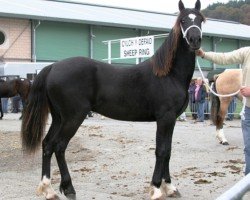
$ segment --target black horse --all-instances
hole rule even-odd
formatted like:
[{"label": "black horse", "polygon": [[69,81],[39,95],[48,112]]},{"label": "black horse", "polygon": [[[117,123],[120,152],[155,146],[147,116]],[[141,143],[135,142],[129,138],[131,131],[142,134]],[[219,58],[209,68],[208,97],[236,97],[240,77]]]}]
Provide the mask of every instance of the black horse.
[{"label": "black horse", "polygon": [[35,152],[42,140],[49,110],[52,116],[52,124],[42,143],[42,179],[37,191],[48,199],[57,199],[56,194],[50,183],[50,167],[52,154],[55,153],[61,175],[60,191],[70,198],[75,198],[75,192],[67,166],[65,158],[65,152],[68,144],[85,118],[89,111],[93,111],[114,119],[132,121],[156,121],[157,125],[156,140],[156,159],[155,168],[152,180],[152,189],[151,199],[157,199],[163,195],[160,186],[165,186],[167,195],[175,195],[178,191],[171,183],[169,168],[169,163],[171,151],[172,136],[177,117],[185,110],[188,104],[188,89],[195,67],[195,50],[200,48],[202,34],[201,25],[205,19],[200,12],[200,0],[196,2],[194,9],[186,9],[180,0],[179,5],[180,13],[175,24],[168,37],[154,55],[149,60],[129,68],[117,67],[108,64],[82,57],[70,58],[53,64],[43,69],[36,78],[30,92],[28,104],[24,113],[22,124],[22,144],[25,151],[29,153]]},{"label": "black horse", "polygon": [[[20,78],[16,78],[18,79],[9,80],[5,81],[1,79],[0,80],[0,99],[2,98],[6,98],[13,97],[17,95],[20,95],[22,102],[22,103],[25,108],[25,103],[27,100],[31,85],[30,81],[28,79]],[[0,100],[0,109],[1,115],[0,119],[2,119],[3,115],[2,106]]]}]

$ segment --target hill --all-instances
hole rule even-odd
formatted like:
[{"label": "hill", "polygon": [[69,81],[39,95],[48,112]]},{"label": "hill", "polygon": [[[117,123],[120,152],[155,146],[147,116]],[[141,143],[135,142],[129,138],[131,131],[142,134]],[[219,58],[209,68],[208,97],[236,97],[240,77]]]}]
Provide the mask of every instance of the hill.
[{"label": "hill", "polygon": [[209,5],[206,9],[202,10],[202,12],[207,18],[211,18],[227,20],[238,22],[243,24],[250,25],[250,0],[232,0],[227,3],[216,3]]}]

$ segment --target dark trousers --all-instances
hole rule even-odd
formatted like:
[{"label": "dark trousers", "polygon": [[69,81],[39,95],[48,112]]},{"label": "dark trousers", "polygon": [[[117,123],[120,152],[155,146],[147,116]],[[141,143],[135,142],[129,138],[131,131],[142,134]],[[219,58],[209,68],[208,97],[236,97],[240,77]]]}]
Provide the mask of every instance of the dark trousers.
[{"label": "dark trousers", "polygon": [[203,103],[199,102],[196,102],[197,112],[197,117],[198,119],[196,120],[200,121],[204,121],[204,101]]}]

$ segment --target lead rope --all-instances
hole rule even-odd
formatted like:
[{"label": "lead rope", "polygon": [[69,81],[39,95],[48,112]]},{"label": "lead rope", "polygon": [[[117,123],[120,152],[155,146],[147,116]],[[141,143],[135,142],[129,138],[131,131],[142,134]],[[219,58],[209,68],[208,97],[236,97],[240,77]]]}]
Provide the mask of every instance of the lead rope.
[{"label": "lead rope", "polygon": [[[215,96],[220,97],[229,97],[237,95],[240,91],[240,89],[233,93],[229,94],[219,94],[215,92],[212,88],[214,83],[211,84],[211,88],[205,79],[204,75],[202,71],[199,63],[198,58],[196,59],[197,65],[197,66],[202,77],[203,81],[207,87],[208,89],[209,87],[210,92],[214,94]],[[245,120],[245,113],[246,99],[247,98],[243,97],[243,106],[241,111],[240,114],[242,120]]]}]

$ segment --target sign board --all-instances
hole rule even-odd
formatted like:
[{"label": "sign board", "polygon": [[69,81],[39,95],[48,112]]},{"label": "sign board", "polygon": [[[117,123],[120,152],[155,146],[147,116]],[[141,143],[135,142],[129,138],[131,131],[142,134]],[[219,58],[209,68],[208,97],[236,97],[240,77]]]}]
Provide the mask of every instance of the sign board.
[{"label": "sign board", "polygon": [[134,58],[147,57],[151,57],[154,53],[154,37],[152,36],[142,36],[144,37],[140,37],[121,39],[120,42],[120,57],[123,58]]}]

